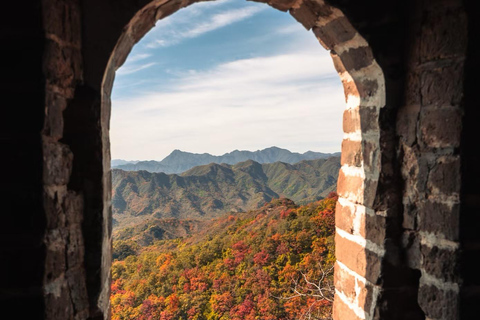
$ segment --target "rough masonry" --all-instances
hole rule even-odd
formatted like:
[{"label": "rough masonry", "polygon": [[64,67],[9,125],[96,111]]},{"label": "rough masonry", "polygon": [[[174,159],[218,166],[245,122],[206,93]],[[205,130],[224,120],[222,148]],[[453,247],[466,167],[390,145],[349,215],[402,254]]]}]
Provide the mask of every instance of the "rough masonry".
[{"label": "rough masonry", "polygon": [[[376,319],[470,319],[480,300],[480,232],[480,202],[478,130],[475,122],[479,117],[476,79],[480,67],[478,47],[479,27],[472,0],[379,1],[375,0],[267,0],[265,4],[290,14],[328,50],[344,86],[346,104],[343,123],[342,164],[338,185],[339,200],[337,206],[334,320]],[[25,2],[5,3],[0,14],[2,49],[7,61],[1,76],[5,111],[0,128],[0,139],[4,143],[2,188],[3,204],[0,251],[0,302],[5,309],[15,309],[19,319],[108,319],[111,252],[110,168],[109,139],[110,95],[116,71],[123,63],[134,45],[160,20],[195,2],[191,0],[30,0]]]}]

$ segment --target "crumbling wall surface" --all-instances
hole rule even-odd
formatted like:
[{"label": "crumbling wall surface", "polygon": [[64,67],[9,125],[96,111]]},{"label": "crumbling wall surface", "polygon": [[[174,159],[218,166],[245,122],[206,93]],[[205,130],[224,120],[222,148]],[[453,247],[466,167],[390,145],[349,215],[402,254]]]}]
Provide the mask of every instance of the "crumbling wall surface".
[{"label": "crumbling wall surface", "polygon": [[460,271],[461,236],[460,229],[462,170],[461,149],[462,121],[465,109],[464,96],[464,78],[466,50],[468,42],[467,23],[467,15],[462,1],[443,0],[441,1],[422,1],[412,4],[407,22],[409,30],[405,66],[405,85],[402,105],[399,109],[396,127],[399,138],[398,153],[403,183],[402,204],[403,202],[402,242],[404,253],[409,267],[420,272],[418,292],[418,302],[427,319],[460,319],[460,293],[462,278]]},{"label": "crumbling wall surface", "polygon": [[69,105],[76,95],[76,88],[82,83],[83,73],[81,12],[78,0],[59,1],[51,0],[42,0],[41,5],[45,43],[43,58],[43,70],[45,79],[44,124],[41,134],[43,161],[43,204],[46,216],[44,243],[46,251],[43,279],[43,289],[46,319],[87,319],[91,315],[87,291],[85,260],[85,245],[83,231],[85,201],[83,189],[72,185],[72,174],[74,170],[74,161],[79,161],[78,156],[73,150],[67,135],[72,129],[66,116],[70,112]]}]

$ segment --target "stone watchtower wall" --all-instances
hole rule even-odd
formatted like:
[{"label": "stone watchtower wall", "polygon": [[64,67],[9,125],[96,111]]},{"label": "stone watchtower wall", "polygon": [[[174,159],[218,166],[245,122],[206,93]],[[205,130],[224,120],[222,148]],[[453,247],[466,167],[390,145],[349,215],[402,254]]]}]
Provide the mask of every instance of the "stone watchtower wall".
[{"label": "stone watchtower wall", "polygon": [[[338,185],[335,284],[334,318],[338,320],[363,319],[474,319],[480,299],[480,232],[480,195],[479,172],[480,154],[476,124],[480,111],[476,90],[480,56],[476,43],[480,38],[472,0],[381,1],[377,0],[270,0],[268,5],[292,15],[329,51],[345,89],[346,106],[343,123],[342,164]],[[2,52],[6,58],[1,75],[4,101],[0,138],[4,146],[2,156],[2,222],[0,226],[0,303],[5,310],[15,310],[18,319],[108,319],[111,248],[110,171],[109,139],[110,95],[116,70],[122,65],[131,49],[156,22],[195,1],[157,0],[32,0],[6,3],[0,12]]]}]

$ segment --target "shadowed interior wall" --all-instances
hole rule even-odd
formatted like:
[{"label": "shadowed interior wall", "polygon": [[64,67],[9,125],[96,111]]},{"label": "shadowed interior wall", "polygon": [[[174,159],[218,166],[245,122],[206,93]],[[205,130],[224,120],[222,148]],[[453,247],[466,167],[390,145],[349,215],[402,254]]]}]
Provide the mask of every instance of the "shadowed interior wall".
[{"label": "shadowed interior wall", "polygon": [[[275,8],[289,12],[329,49],[345,88],[347,106],[344,116],[344,141],[342,145],[342,169],[337,190],[341,197],[337,207],[337,247],[335,319],[471,319],[470,313],[478,308],[480,282],[478,274],[480,242],[478,237],[480,199],[476,121],[479,111],[475,89],[479,65],[477,48],[478,29],[472,1],[450,0],[395,1],[307,0],[277,0],[268,3]],[[2,117],[1,140],[4,144],[2,192],[4,206],[0,249],[2,274],[0,302],[19,311],[18,318],[39,319],[107,319],[109,315],[109,292],[111,252],[110,163],[108,132],[111,88],[115,71],[124,61],[131,48],[157,21],[194,1],[104,0],[32,0],[3,6],[0,35],[7,62],[0,76],[5,96],[14,101],[3,108],[8,112]]]}]

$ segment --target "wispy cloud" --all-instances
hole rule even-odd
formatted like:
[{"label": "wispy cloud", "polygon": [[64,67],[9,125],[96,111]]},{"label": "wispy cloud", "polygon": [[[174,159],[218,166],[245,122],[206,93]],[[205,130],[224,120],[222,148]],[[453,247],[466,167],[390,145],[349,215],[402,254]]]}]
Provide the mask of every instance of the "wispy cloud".
[{"label": "wispy cloud", "polygon": [[344,106],[343,92],[337,74],[333,71],[331,58],[326,54],[296,52],[289,54],[232,61],[203,72],[187,73],[172,86],[136,98],[114,101],[114,111],[112,115],[112,152],[115,156],[128,158],[128,154],[145,159],[162,159],[167,151],[177,148],[195,152],[210,152],[220,154],[234,148],[252,149],[277,145],[299,151],[305,151],[313,146],[318,146],[317,150],[326,151],[339,151],[342,134],[341,125],[341,111]]},{"label": "wispy cloud", "polygon": [[204,34],[227,26],[251,17],[265,9],[265,7],[256,5],[251,5],[246,7],[226,10],[215,14],[202,16],[198,11],[194,11],[189,14],[197,19],[179,19],[179,21],[171,20],[164,24],[160,20],[159,24],[154,32],[157,36],[152,38],[145,47],[150,48],[164,47],[177,44],[187,39],[195,38]]},{"label": "wispy cloud", "polygon": [[127,65],[121,66],[123,67],[118,70],[117,69],[117,74],[124,75],[131,74],[148,68],[151,67],[157,63],[153,62],[151,63],[150,63],[139,65],[135,65],[129,66],[131,65]]},{"label": "wispy cloud", "polygon": [[149,53],[140,53],[128,57],[128,60],[130,63],[140,61],[146,59],[153,56]]}]

